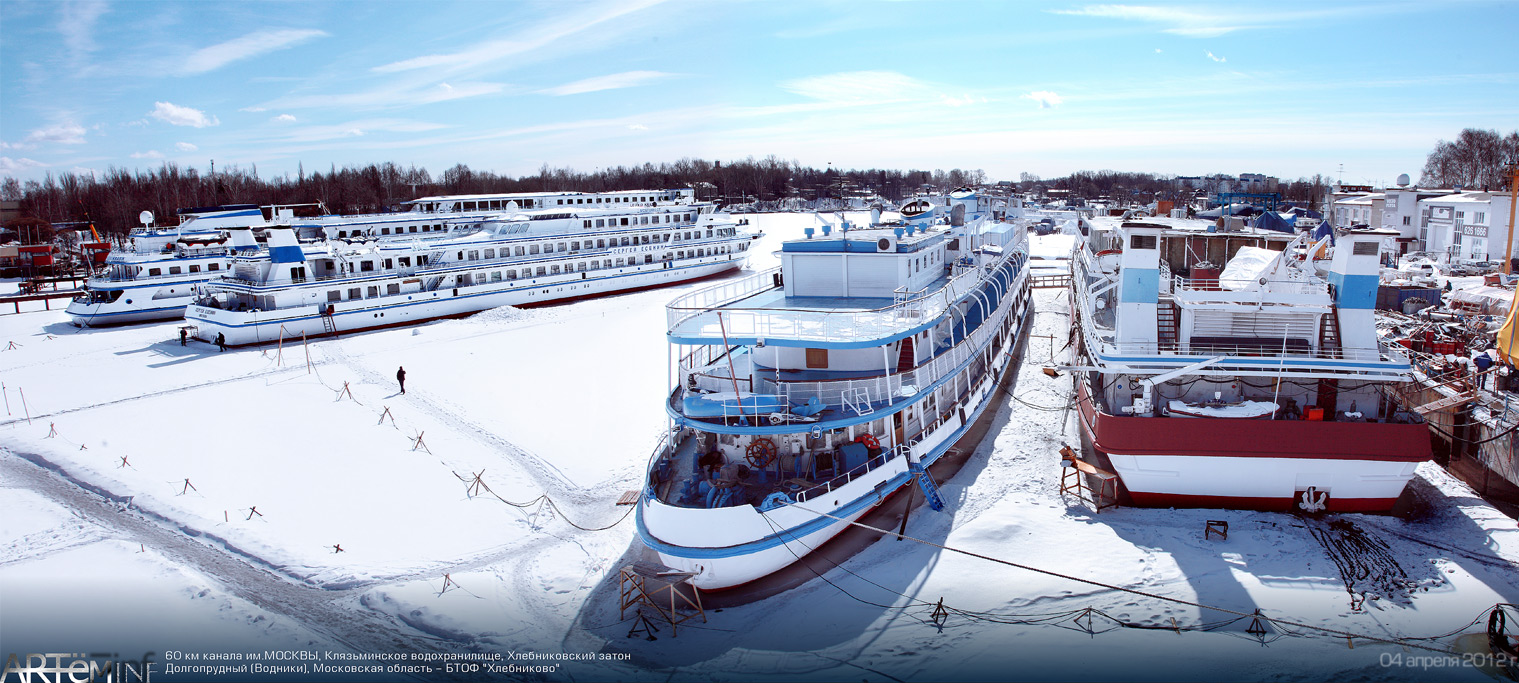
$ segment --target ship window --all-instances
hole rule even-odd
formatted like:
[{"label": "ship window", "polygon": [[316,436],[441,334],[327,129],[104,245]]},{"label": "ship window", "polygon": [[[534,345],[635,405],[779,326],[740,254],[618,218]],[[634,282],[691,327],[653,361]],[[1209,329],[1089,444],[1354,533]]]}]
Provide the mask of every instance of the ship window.
[{"label": "ship window", "polygon": [[582,227],[587,228],[591,228],[592,224],[591,220],[583,220],[584,226]]},{"label": "ship window", "polygon": [[572,251],[578,251],[580,248],[580,241],[571,242],[570,247]]},{"label": "ship window", "polygon": [[605,240],[599,239],[596,242],[597,249],[598,248],[605,248]]},{"label": "ship window", "polygon": [[551,274],[560,274],[560,267],[557,263],[551,266],[550,271]]},{"label": "ship window", "polygon": [[391,229],[388,227],[383,227],[381,230],[381,234],[384,235],[388,235],[391,233]]},{"label": "ship window", "polygon": [[650,242],[650,238],[648,235],[644,235],[641,240],[643,244],[649,244]]},{"label": "ship window", "polygon": [[379,296],[379,288],[376,284],[375,286],[368,286],[367,291],[366,298],[375,298]]},{"label": "ship window", "polygon": [[540,254],[540,248],[538,244],[534,244],[529,246],[529,254]]},{"label": "ship window", "polygon": [[626,217],[624,217],[620,219],[620,225],[625,226],[629,225],[628,224],[629,219]]},{"label": "ship window", "polygon": [[404,268],[411,265],[410,257],[399,257],[398,261],[400,266]]},{"label": "ship window", "polygon": [[653,262],[653,256],[651,255],[645,255],[644,260],[644,264],[648,264]]},{"label": "ship window", "polygon": [[424,255],[420,255],[418,258],[418,265],[428,265],[428,256]]},{"label": "ship window", "polygon": [[181,268],[177,266],[171,266],[169,269],[169,273],[172,275],[181,273]]},{"label": "ship window", "polygon": [[506,278],[509,280],[513,280],[517,278],[517,273],[516,269],[506,270]]},{"label": "ship window", "polygon": [[557,251],[563,252],[567,250],[566,243],[561,242],[557,244]]},{"label": "ship window", "polygon": [[586,263],[584,262],[579,262],[578,265],[578,270],[581,271],[585,271],[586,269]]},{"label": "ship window", "polygon": [[611,268],[613,264],[612,260],[610,259],[605,259],[603,262],[603,267],[607,268]]},{"label": "ship window", "polygon": [[1157,249],[1157,237],[1153,235],[1131,235],[1130,244],[1130,248],[1137,249]]},{"label": "ship window", "polygon": [[327,292],[327,302],[336,302],[341,301],[341,290],[331,290]]},{"label": "ship window", "polygon": [[188,267],[190,273],[195,273],[200,272],[200,265],[190,265]]},{"label": "ship window", "polygon": [[348,291],[348,300],[356,300],[361,298],[361,288],[349,288]]},{"label": "ship window", "polygon": [[397,283],[390,283],[386,285],[386,291],[387,295],[395,295],[400,293],[400,285]]},{"label": "ship window", "polygon": [[208,269],[210,271],[216,271],[220,270],[220,263],[210,263]]},{"label": "ship window", "polygon": [[394,267],[392,259],[387,258],[383,260],[383,265],[386,270],[391,269]]},{"label": "ship window", "polygon": [[562,205],[564,204],[564,200],[562,199],[557,200],[557,202],[558,205]]},{"label": "ship window", "polygon": [[630,238],[625,236],[621,238],[621,246],[630,246]]},{"label": "ship window", "polygon": [[347,236],[347,231],[345,230],[342,230],[338,231],[338,237],[341,238],[346,238]]},{"label": "ship window", "polygon": [[516,246],[515,249],[515,256],[521,256],[525,255],[525,248],[522,246]]},{"label": "ship window", "polygon": [[685,252],[684,250],[680,250],[678,251],[677,252],[677,258],[682,259],[686,258],[685,257]]},{"label": "ship window", "polygon": [[605,227],[605,219],[595,219],[595,227],[600,228]]},{"label": "ship window", "polygon": [[493,259],[495,256],[495,249],[485,249],[483,254],[483,258],[488,259]]},{"label": "ship window", "polygon": [[625,259],[623,258],[617,258],[616,261],[616,266],[620,267],[625,265]]},{"label": "ship window", "polygon": [[499,271],[493,271],[490,275],[490,282],[500,282],[502,279],[502,273]]},{"label": "ship window", "polygon": [[470,250],[468,253],[468,260],[479,260],[480,256],[480,252],[477,250]]},{"label": "ship window", "polygon": [[1375,242],[1357,242],[1352,248],[1353,255],[1362,256],[1368,255],[1375,256],[1379,250],[1379,245]]},{"label": "ship window", "polygon": [[828,367],[828,350],[825,349],[805,348],[806,358],[806,368],[825,369]]},{"label": "ship window", "polygon": [[542,266],[536,267],[536,275],[540,277],[546,275],[546,268]]},{"label": "ship window", "polygon": [[409,232],[412,233],[417,233],[418,231],[418,227],[414,225],[409,227]]},{"label": "ship window", "polygon": [[374,262],[367,260],[360,262],[360,272],[370,272],[375,270]]}]

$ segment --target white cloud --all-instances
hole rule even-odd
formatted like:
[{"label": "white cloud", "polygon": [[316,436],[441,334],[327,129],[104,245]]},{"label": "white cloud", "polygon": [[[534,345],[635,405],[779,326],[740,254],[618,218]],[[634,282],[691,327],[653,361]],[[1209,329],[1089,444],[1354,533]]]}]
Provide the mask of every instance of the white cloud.
[{"label": "white cloud", "polygon": [[131,158],[138,159],[160,159],[164,158],[164,155],[156,150],[149,150],[145,152],[135,152],[129,155]]},{"label": "white cloud", "polygon": [[1029,99],[1038,103],[1041,109],[1049,109],[1055,106],[1062,104],[1063,98],[1056,93],[1051,91],[1034,91],[1027,94],[1020,96],[1024,99]]},{"label": "white cloud", "polygon": [[343,94],[328,94],[282,98],[266,103],[272,107],[290,109],[317,108],[329,108],[346,109],[367,108],[371,109],[403,107],[455,100],[501,92],[504,88],[503,84],[484,82],[468,82],[449,85],[445,88],[441,82],[436,86],[421,88],[389,87],[362,92]]},{"label": "white cloud", "polygon": [[647,126],[643,124],[636,123],[627,125],[628,130],[645,131],[649,130]]},{"label": "white cloud", "polygon": [[259,113],[267,111],[267,108],[264,107],[254,106],[247,107],[241,108],[238,111],[244,112]]},{"label": "white cloud", "polygon": [[656,71],[630,71],[620,73],[588,78],[539,91],[541,93],[560,96],[639,86],[671,76],[672,74]]},{"label": "white cloud", "polygon": [[290,114],[286,113],[287,114],[281,114],[272,118],[271,121],[284,123],[287,122],[294,122],[297,120],[296,117]]},{"label": "white cloud", "polygon": [[1163,52],[1161,48],[1157,48],[1153,51],[1157,54],[1161,54]]},{"label": "white cloud", "polygon": [[863,103],[876,103],[900,101],[919,98],[928,88],[922,82],[900,73],[888,71],[857,71],[814,76],[783,82],[780,87],[798,95],[828,102]]},{"label": "white cloud", "polygon": [[190,55],[181,66],[180,71],[184,74],[197,74],[212,71],[233,62],[293,46],[312,39],[329,35],[323,31],[311,29],[281,29],[260,31],[232,40],[198,50]]},{"label": "white cloud", "polygon": [[31,131],[25,139],[24,143],[47,143],[70,144],[81,144],[85,142],[86,129],[71,121],[51,125]]},{"label": "white cloud", "polygon": [[165,102],[155,102],[155,109],[149,114],[153,117],[176,126],[187,126],[199,128],[218,125],[219,121],[216,117],[207,115],[202,111]]},{"label": "white cloud", "polygon": [[96,21],[107,9],[105,2],[71,2],[60,4],[60,20],[57,28],[63,36],[63,44],[74,53],[87,53],[97,49],[93,34]]},{"label": "white cloud", "polygon": [[69,170],[74,174],[80,176],[88,175],[93,177],[99,175],[99,172],[95,169],[79,166],[74,166]]},{"label": "white cloud", "polygon": [[46,164],[27,158],[23,158],[13,159],[9,157],[0,156],[0,174],[9,174],[13,175],[30,168],[34,168],[43,166]]},{"label": "white cloud", "polygon": [[186,152],[198,151],[198,147],[192,143],[184,142],[178,142],[175,146],[179,151]]},{"label": "white cloud", "polygon": [[389,73],[437,67],[463,69],[538,50],[564,38],[664,1],[662,0],[638,0],[634,2],[599,4],[584,12],[564,14],[548,25],[535,26],[509,38],[486,41],[457,52],[426,55],[390,63],[372,68],[374,72]]},{"label": "white cloud", "polygon": [[1216,62],[1222,63],[1227,61],[1226,58],[1214,55],[1211,51],[1206,51],[1207,57]]},{"label": "white cloud", "polygon": [[1208,13],[1166,6],[1106,5],[1090,5],[1074,10],[1051,10],[1051,13],[1128,20],[1167,25],[1164,32],[1191,37],[1214,37],[1247,27],[1239,25],[1239,17],[1233,17],[1218,13]]}]

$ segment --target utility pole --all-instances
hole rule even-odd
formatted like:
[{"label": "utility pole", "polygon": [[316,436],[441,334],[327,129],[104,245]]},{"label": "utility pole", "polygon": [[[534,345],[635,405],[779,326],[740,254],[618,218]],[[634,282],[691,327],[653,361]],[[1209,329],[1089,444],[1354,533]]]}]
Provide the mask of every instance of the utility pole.
[{"label": "utility pole", "polygon": [[1519,159],[1514,164],[1510,164],[1510,213],[1507,234],[1507,242],[1503,267],[1504,275],[1512,275],[1513,245],[1513,239],[1515,227],[1515,210],[1516,199],[1519,199]]}]

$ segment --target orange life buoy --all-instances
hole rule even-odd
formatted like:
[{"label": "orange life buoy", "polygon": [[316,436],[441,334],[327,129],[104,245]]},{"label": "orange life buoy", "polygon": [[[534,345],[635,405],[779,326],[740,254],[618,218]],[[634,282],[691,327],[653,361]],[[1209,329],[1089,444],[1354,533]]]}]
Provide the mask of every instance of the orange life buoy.
[{"label": "orange life buoy", "polygon": [[879,442],[875,436],[869,433],[858,435],[855,440],[856,442],[860,443],[869,449],[878,449],[880,446]]}]

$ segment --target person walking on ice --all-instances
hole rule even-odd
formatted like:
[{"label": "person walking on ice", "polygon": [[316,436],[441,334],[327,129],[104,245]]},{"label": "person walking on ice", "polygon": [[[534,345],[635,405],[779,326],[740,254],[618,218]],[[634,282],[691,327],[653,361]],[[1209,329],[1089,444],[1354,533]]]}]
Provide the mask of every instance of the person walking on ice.
[{"label": "person walking on ice", "polygon": [[224,333],[219,332],[216,338],[216,343],[219,348],[219,352],[223,352],[227,349]]},{"label": "person walking on ice", "polygon": [[406,373],[403,367],[398,367],[396,377],[400,386],[400,393],[405,395],[405,381]]},{"label": "person walking on ice", "polygon": [[179,338],[181,346],[187,346],[187,341],[188,333],[186,328],[182,327],[179,330]]}]

